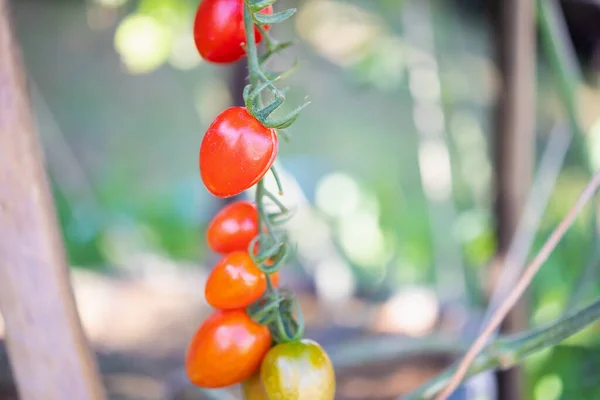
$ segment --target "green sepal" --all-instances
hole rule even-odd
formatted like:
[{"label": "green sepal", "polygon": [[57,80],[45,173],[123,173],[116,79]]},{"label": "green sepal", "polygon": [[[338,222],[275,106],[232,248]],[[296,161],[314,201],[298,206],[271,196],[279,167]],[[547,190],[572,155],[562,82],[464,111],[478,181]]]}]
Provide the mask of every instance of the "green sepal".
[{"label": "green sepal", "polygon": [[277,95],[274,101],[260,110],[256,111],[255,116],[258,120],[262,122],[266,120],[274,111],[282,105],[285,99],[283,96]]},{"label": "green sepal", "polygon": [[254,14],[252,16],[255,23],[262,25],[268,25],[280,23],[286,20],[296,13],[296,9],[292,8],[286,10],[271,14],[252,13]]},{"label": "green sepal", "polygon": [[[262,118],[258,115],[262,110],[258,108],[258,102],[256,101],[261,92],[267,87],[272,86],[276,93],[278,92],[274,84],[278,79],[278,78],[266,81],[261,84],[254,89],[251,90],[251,86],[247,85],[244,89],[243,94],[245,105],[248,111],[254,116],[262,123],[266,118]],[[278,98],[283,96],[278,95]],[[276,108],[282,104],[279,104]]]},{"label": "green sepal", "polygon": [[279,129],[284,129],[292,125],[298,117],[302,110],[308,106],[311,102],[306,102],[295,109],[282,118],[272,121],[266,121],[264,124],[265,127]]},{"label": "green sepal", "polygon": [[277,0],[246,0],[246,2],[250,10],[254,13],[255,13],[273,4]]}]

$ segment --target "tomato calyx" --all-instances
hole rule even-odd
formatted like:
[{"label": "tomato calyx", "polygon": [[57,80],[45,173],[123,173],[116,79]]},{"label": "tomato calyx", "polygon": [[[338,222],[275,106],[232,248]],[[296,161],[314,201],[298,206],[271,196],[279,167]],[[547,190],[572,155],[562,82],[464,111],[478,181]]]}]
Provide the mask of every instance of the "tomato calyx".
[{"label": "tomato calyx", "polygon": [[268,275],[278,272],[281,268],[288,260],[292,253],[292,248],[285,234],[283,239],[278,240],[265,233],[261,233],[250,242],[248,249],[250,256],[258,268],[264,273]]},{"label": "tomato calyx", "polygon": [[275,343],[286,343],[300,340],[304,332],[304,323],[302,313],[298,302],[295,296],[290,290],[284,289],[273,289],[266,293],[263,297],[253,304],[247,307],[246,311],[252,320],[260,324],[268,326]]}]

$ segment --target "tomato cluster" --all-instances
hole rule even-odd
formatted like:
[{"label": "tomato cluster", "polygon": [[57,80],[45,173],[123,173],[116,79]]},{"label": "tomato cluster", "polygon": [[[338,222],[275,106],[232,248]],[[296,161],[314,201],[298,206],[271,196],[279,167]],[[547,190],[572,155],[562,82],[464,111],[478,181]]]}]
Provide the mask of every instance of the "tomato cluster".
[{"label": "tomato cluster", "polygon": [[[279,278],[277,270],[287,256],[285,242],[278,242],[271,226],[274,222],[264,220],[275,216],[265,214],[261,207],[262,179],[272,166],[278,152],[278,136],[275,128],[269,128],[257,118],[253,106],[229,108],[217,116],[205,134],[200,147],[199,162],[201,178],[208,191],[215,196],[223,198],[236,196],[259,182],[256,203],[235,200],[217,213],[209,224],[206,237],[209,248],[222,256],[209,275],[205,288],[206,301],[216,309],[199,327],[189,345],[185,361],[186,373],[193,384],[206,388],[217,388],[242,383],[246,400],[333,400],[335,384],[332,364],[324,350],[315,342],[301,338],[303,330],[291,315],[290,304],[296,304],[278,288]],[[245,55],[246,31],[254,33],[255,42],[259,43],[270,27],[263,20],[261,31],[248,18],[251,1],[257,13],[271,15],[273,0],[203,0],[198,9],[194,25],[194,39],[200,55],[211,63],[232,63]],[[283,124],[273,125],[279,130]],[[247,41],[252,44],[252,34]],[[282,206],[280,217],[285,213]]]}]

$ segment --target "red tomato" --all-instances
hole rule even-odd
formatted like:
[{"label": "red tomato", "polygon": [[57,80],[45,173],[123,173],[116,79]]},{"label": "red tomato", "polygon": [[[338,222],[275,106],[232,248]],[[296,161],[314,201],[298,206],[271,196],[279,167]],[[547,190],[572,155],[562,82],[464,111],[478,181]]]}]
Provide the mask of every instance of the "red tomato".
[{"label": "red tomato", "polygon": [[275,129],[266,128],[243,107],[232,107],[219,114],[208,129],[201,143],[199,155],[199,166],[202,179],[209,192],[218,197],[230,197],[238,194],[246,190],[258,182],[268,171],[274,162],[278,149],[278,139]]},{"label": "red tomato", "polygon": [[[215,63],[232,63],[242,58],[246,54],[242,46],[245,42],[245,33],[243,20],[244,0],[203,0],[197,11],[194,24],[194,37],[196,46],[200,54],[205,60]],[[255,26],[255,40],[258,44],[262,38],[259,31]],[[273,9],[271,5],[260,12],[266,14],[273,14]],[[264,29],[269,29],[268,24]]]},{"label": "red tomato", "polygon": [[255,322],[248,316],[244,310],[218,310],[205,320],[193,337],[186,354],[185,366],[188,377],[195,385],[206,388],[216,388],[228,386],[244,381],[255,373],[258,369],[264,356],[271,346],[272,340],[268,327]]},{"label": "red tomato", "polygon": [[[263,272],[255,265],[247,252],[237,251],[224,256],[215,266],[211,272],[206,283],[205,292],[205,296],[208,303],[212,306],[219,309],[236,309],[246,307],[260,298],[266,290],[266,278]],[[278,283],[278,276],[276,276],[271,279],[274,286]]]},{"label": "red tomato", "polygon": [[207,231],[207,241],[210,248],[214,251],[220,253],[227,253],[235,251],[247,251],[250,243],[258,234],[258,214],[254,204],[246,201],[237,201],[228,205],[218,212],[209,224]]}]

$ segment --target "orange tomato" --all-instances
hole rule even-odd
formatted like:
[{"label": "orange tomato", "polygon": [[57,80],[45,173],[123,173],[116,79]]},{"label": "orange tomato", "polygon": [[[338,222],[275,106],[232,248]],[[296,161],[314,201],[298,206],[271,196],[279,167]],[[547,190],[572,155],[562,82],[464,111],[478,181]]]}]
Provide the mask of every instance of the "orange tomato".
[{"label": "orange tomato", "polygon": [[[256,266],[247,252],[237,251],[225,255],[215,266],[211,272],[206,283],[205,290],[205,296],[208,303],[212,306],[219,309],[235,309],[245,307],[256,301],[262,296],[266,289],[266,279],[264,273]],[[274,285],[278,282],[278,275],[272,280]]]},{"label": "orange tomato", "polygon": [[254,374],[259,368],[262,360],[272,343],[271,335],[268,328],[253,321],[244,310],[217,310],[207,319],[203,323],[195,334],[188,348],[185,361],[185,368],[188,376],[192,383],[198,386],[206,388],[216,388],[228,386],[242,382]]}]

